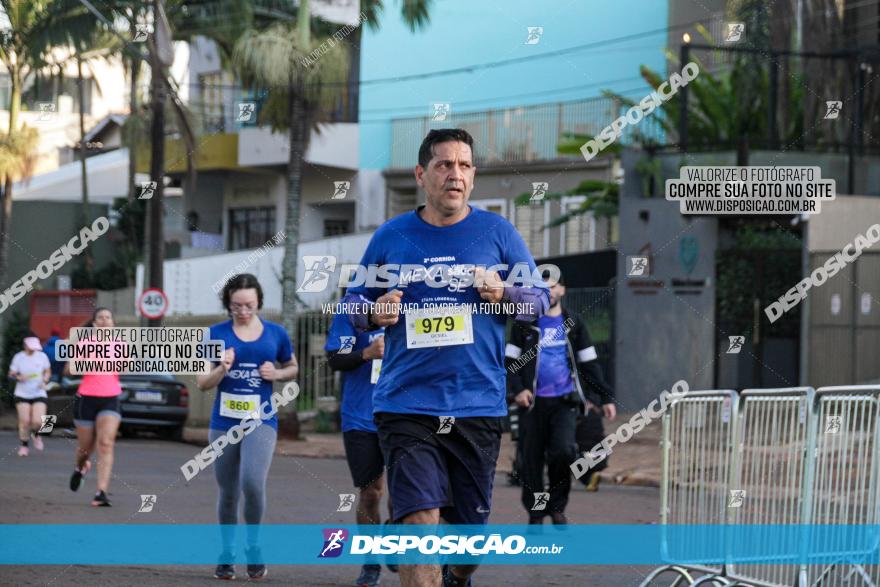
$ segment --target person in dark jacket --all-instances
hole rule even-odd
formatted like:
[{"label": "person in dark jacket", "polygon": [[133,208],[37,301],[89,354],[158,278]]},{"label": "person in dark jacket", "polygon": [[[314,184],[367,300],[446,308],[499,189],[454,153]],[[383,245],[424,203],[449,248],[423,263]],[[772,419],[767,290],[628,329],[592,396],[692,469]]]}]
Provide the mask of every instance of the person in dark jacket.
[{"label": "person in dark jacket", "polygon": [[[514,322],[505,352],[508,398],[519,406],[519,418],[518,475],[522,484],[522,502],[529,515],[529,524],[542,524],[544,516],[549,515],[554,524],[566,524],[565,510],[571,485],[570,464],[577,458],[578,450],[576,435],[579,416],[586,410],[600,411],[611,421],[617,416],[612,390],[604,380],[597,362],[597,354],[586,327],[577,316],[568,312],[560,303],[566,291],[561,278],[550,290],[550,310],[536,322]],[[545,494],[544,475],[545,455],[549,479],[549,499]]]}]

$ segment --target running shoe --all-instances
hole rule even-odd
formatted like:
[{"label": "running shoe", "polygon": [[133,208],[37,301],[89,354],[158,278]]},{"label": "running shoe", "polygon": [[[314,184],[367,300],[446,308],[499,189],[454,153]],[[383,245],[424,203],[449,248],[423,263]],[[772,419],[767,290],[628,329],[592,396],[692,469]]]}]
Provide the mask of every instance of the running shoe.
[{"label": "running shoe", "polygon": [[443,565],[442,570],[442,575],[443,587],[472,587],[471,577],[469,577],[466,582],[461,582],[463,581],[453,575],[448,565]]},{"label": "running shoe", "polygon": [[[390,563],[386,563],[386,566],[390,572],[394,573],[398,573],[400,567],[396,564]],[[392,521],[393,520],[389,519],[385,521],[385,525],[393,524],[392,523]]]},{"label": "running shoe", "polygon": [[543,516],[530,516],[529,519],[529,525],[543,525]]},{"label": "running shoe", "polygon": [[567,517],[561,512],[555,512],[551,514],[551,520],[554,525],[568,525]]},{"label": "running shoe", "polygon": [[20,457],[27,457],[29,453],[29,450],[27,446],[20,446],[18,450],[17,455]]},{"label": "running shoe", "polygon": [[264,578],[267,574],[267,567],[262,561],[262,553],[258,547],[254,547],[245,549],[246,557],[248,562],[247,567],[247,573],[250,579],[256,580]]},{"label": "running shoe", "polygon": [[71,476],[69,484],[71,491],[76,492],[81,486],[83,482],[84,477],[91,467],[90,461],[87,460],[81,469],[75,469]]},{"label": "running shoe", "polygon": [[44,449],[44,444],[42,440],[40,434],[39,436],[38,434],[34,436],[34,446],[37,451],[43,451]]},{"label": "running shoe", "polygon": [[356,580],[355,585],[358,587],[375,587],[379,585],[380,581],[381,565],[375,564],[364,564],[362,568],[360,575]]},{"label": "running shoe", "polygon": [[233,580],[236,578],[234,565],[230,564],[218,564],[215,570],[214,577],[221,580]]},{"label": "running shoe", "polygon": [[600,478],[599,473],[592,473],[589,479],[588,483],[585,484],[586,491],[594,492],[598,491],[599,484],[600,482]]},{"label": "running shoe", "polygon": [[97,507],[110,507],[111,504],[105,492],[103,491],[98,491],[92,501],[90,505]]}]

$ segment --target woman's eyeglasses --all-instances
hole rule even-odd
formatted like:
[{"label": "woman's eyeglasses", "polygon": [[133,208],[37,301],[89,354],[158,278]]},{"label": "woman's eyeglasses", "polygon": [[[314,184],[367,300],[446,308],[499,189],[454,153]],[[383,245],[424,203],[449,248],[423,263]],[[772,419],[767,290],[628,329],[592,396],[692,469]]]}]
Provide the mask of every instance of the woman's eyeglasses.
[{"label": "woman's eyeglasses", "polygon": [[246,304],[230,303],[230,310],[234,313],[253,313],[256,309],[256,304]]}]

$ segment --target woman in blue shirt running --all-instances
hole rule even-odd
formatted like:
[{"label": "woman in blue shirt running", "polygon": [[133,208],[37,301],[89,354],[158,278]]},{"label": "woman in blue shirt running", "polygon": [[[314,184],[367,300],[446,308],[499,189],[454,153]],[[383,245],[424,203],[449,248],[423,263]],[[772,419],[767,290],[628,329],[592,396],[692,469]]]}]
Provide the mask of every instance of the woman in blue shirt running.
[{"label": "woman in blue shirt running", "polygon": [[[265,507],[265,485],[277,437],[277,416],[273,411],[269,416],[260,406],[271,401],[273,382],[291,380],[297,376],[298,366],[288,334],[281,325],[263,320],[258,316],[263,304],[263,290],[253,274],[240,274],[231,278],[222,291],[222,302],[232,319],[210,327],[210,339],[225,341],[225,358],[209,372],[198,377],[198,387],[203,391],[217,387],[210,423],[209,443],[227,434],[228,443],[214,461],[214,470],[219,489],[218,515],[223,537],[223,551],[215,572],[217,579],[235,579],[233,560],[235,526],[238,522],[239,495],[244,494],[244,519],[248,525],[247,572],[250,579],[260,579],[268,574],[258,546],[258,526],[261,522]],[[231,430],[255,414],[259,412],[261,420],[258,426],[249,425],[247,435],[241,434],[241,427],[232,434]]]}]

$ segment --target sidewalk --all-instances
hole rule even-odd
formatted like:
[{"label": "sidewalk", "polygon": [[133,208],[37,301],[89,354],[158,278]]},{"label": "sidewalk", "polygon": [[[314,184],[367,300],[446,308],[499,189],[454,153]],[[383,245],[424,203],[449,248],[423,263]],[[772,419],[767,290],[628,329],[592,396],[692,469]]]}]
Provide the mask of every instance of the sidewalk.
[{"label": "sidewalk", "polygon": [[[603,483],[655,487],[660,486],[662,461],[660,443],[662,428],[659,420],[653,422],[624,445],[615,446],[609,461],[611,465],[599,475]],[[341,433],[322,434],[309,432],[303,434],[303,440],[278,439],[276,455],[312,458],[345,458]],[[510,473],[515,447],[508,434],[504,434],[497,467],[499,472]],[[207,444],[208,428],[186,428],[184,432],[184,441],[193,445],[203,446]],[[0,430],[16,430],[16,414],[8,412],[0,416]],[[609,425],[606,421],[606,434],[610,434],[617,425],[628,420],[630,415],[619,415],[615,422]]]},{"label": "sidewalk", "polygon": [[[609,461],[609,467],[600,473],[602,483],[639,486],[660,487],[662,459],[660,443],[662,431],[661,421],[657,419],[624,445],[615,446]],[[322,458],[345,458],[341,433],[322,434],[311,432],[302,434],[303,440],[298,441],[281,438],[277,443],[276,454],[283,456]],[[501,450],[497,466],[498,471],[507,473],[511,471],[515,446],[508,433],[503,436]],[[187,428],[184,435],[185,441],[200,445],[207,445],[207,429]],[[620,423],[628,421],[631,415],[619,415],[615,422],[610,424],[606,422],[605,431],[609,435]]]}]

